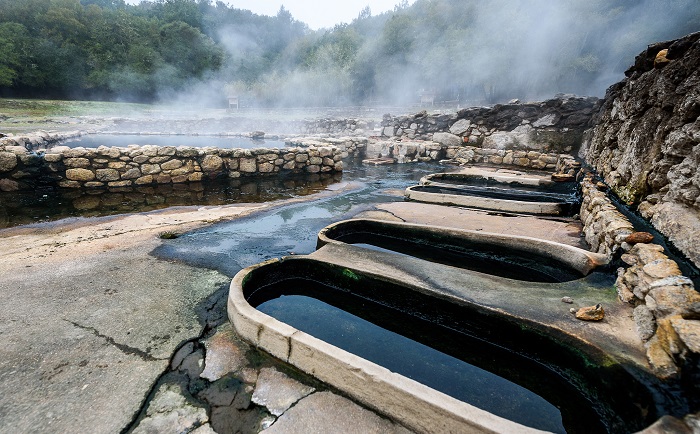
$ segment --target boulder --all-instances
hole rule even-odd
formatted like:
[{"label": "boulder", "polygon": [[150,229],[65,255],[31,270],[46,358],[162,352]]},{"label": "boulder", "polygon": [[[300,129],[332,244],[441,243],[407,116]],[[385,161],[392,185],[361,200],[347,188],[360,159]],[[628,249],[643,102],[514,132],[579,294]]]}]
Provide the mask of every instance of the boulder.
[{"label": "boulder", "polygon": [[438,132],[433,134],[433,141],[441,144],[447,146],[460,146],[463,142],[460,137],[451,133]]}]

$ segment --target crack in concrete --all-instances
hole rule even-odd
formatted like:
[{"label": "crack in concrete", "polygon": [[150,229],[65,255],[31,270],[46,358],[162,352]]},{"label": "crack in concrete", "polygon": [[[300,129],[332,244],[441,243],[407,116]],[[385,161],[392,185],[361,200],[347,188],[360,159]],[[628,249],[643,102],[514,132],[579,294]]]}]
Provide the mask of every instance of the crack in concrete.
[{"label": "crack in concrete", "polygon": [[124,353],[129,355],[133,355],[137,356],[146,361],[155,361],[166,360],[164,359],[160,359],[153,356],[149,353],[140,349],[116,342],[113,338],[102,334],[96,329],[92,327],[82,325],[73,321],[63,319],[76,327],[91,332],[96,336],[103,339]]},{"label": "crack in concrete", "polygon": [[388,210],[380,208],[377,207],[376,210],[379,211],[389,214],[398,219],[402,221],[402,222],[406,222],[407,221],[403,218]]}]

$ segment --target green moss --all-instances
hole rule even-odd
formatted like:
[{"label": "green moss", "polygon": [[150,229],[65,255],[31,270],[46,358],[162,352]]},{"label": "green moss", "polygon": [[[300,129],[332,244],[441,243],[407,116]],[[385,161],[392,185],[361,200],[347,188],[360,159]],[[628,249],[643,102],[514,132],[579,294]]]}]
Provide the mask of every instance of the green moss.
[{"label": "green moss", "polygon": [[342,273],[346,277],[356,281],[359,281],[360,277],[355,274],[352,270],[345,268]]}]

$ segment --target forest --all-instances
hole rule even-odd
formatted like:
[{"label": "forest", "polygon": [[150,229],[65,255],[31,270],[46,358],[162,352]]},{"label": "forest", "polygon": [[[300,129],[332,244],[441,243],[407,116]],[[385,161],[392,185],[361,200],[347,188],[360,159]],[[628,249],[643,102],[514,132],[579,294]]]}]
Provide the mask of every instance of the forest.
[{"label": "forest", "polygon": [[417,101],[421,92],[433,93],[438,101],[493,103],[516,98],[544,98],[560,92],[602,96],[607,86],[621,79],[625,70],[649,43],[671,39],[700,30],[700,3],[696,0],[573,0],[562,2],[543,0],[422,0],[400,3],[391,11],[376,15],[366,6],[352,22],[314,31],[281,7],[276,16],[261,16],[217,0],[155,0],[129,6],[121,0],[0,0],[0,97],[84,99],[152,102],[185,99],[191,103],[224,107],[226,96],[239,96],[244,106],[335,106],[373,104],[410,104]]}]

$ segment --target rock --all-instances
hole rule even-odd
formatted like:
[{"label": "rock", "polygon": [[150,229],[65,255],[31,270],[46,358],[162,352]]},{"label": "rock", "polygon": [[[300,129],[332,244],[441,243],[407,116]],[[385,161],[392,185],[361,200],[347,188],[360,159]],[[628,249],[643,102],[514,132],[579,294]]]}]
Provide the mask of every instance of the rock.
[{"label": "rock", "polygon": [[198,378],[203,371],[204,363],[204,354],[201,349],[193,352],[185,357],[180,365],[179,370],[186,373],[191,378]]},{"label": "rock", "polygon": [[432,140],[443,145],[448,146],[460,146],[462,143],[462,139],[458,136],[450,133],[440,132],[435,132],[433,136]]},{"label": "rock", "polygon": [[659,341],[659,337],[655,335],[645,345],[647,349],[646,353],[647,359],[654,372],[659,378],[667,380],[678,376],[679,372],[677,367],[673,359],[663,348]]},{"label": "rock", "polygon": [[568,174],[564,173],[554,173],[551,175],[551,179],[556,182],[570,182],[575,180],[575,176],[573,175]]},{"label": "rock", "polygon": [[223,332],[218,332],[204,342],[206,349],[205,367],[200,376],[210,381],[215,381],[227,374],[236,372],[243,368],[246,364],[246,359],[244,351],[236,345],[235,340],[230,337],[236,334],[228,326],[222,328]]},{"label": "rock", "polygon": [[668,50],[669,49],[664,49],[659,51],[655,57],[654,62],[654,68],[661,68],[671,61],[667,58]]},{"label": "rock", "polygon": [[672,326],[679,338],[688,349],[693,353],[700,354],[700,321],[696,320],[689,320],[676,318],[671,320]]},{"label": "rock", "polygon": [[8,172],[12,170],[17,166],[18,162],[18,157],[14,153],[10,152],[0,152],[0,172]]},{"label": "rock", "polygon": [[410,434],[406,429],[374,414],[349,400],[329,392],[317,392],[303,399],[296,405],[285,413],[271,426],[265,430],[265,434],[340,433],[373,433],[396,434]]},{"label": "rock", "polygon": [[566,297],[562,297],[561,301],[564,303],[571,304],[573,303],[573,299],[571,297],[565,296]]},{"label": "rock", "polygon": [[663,416],[653,424],[643,430],[638,432],[637,434],[694,434],[694,430],[682,421],[672,416],[666,415]]},{"label": "rock", "polygon": [[63,159],[64,163],[67,167],[78,168],[85,168],[90,167],[91,163],[87,158],[65,158],[64,161]]},{"label": "rock", "polygon": [[655,303],[654,310],[659,317],[679,314],[687,318],[692,318],[697,317],[700,313],[693,307],[700,304],[700,294],[693,288],[688,285],[669,285],[655,287],[650,290],[648,295],[652,297]]},{"label": "rock", "polygon": [[662,279],[674,276],[679,276],[682,274],[676,262],[670,259],[667,258],[663,259],[659,259],[646,264],[641,269],[649,276],[655,279]]},{"label": "rock", "polygon": [[20,189],[20,187],[19,183],[13,180],[9,179],[0,179],[0,191],[7,192],[9,192],[16,191]]},{"label": "rock", "polygon": [[183,166],[183,162],[180,160],[174,159],[161,163],[161,169],[164,170],[174,170],[179,168]]},{"label": "rock", "polygon": [[164,384],[158,390],[155,396],[149,404],[145,417],[133,431],[134,434],[161,432],[189,432],[193,429],[209,421],[207,414],[206,409],[200,407],[196,407],[190,404],[184,395],[182,386],[170,384]]},{"label": "rock", "polygon": [[207,172],[215,172],[221,170],[223,163],[223,159],[217,155],[207,155],[200,164],[202,171]]},{"label": "rock", "polygon": [[116,181],[120,179],[120,175],[118,171],[114,169],[96,169],[96,178],[100,181],[106,182],[111,181]]},{"label": "rock", "polygon": [[543,127],[551,126],[555,125],[558,119],[557,120],[557,115],[553,114],[550,114],[543,116],[535,121],[532,125],[536,128]]},{"label": "rock", "polygon": [[231,406],[238,393],[243,390],[245,384],[234,378],[224,378],[226,379],[216,381],[207,388],[198,394],[199,398],[206,400],[209,405],[214,406]]},{"label": "rock", "polygon": [[639,335],[641,340],[646,342],[653,336],[656,330],[656,325],[655,318],[651,310],[646,305],[639,305],[634,309],[633,314],[638,335]]},{"label": "rock", "polygon": [[696,266],[700,264],[700,243],[695,242],[700,235],[700,190],[696,175],[700,160],[700,124],[696,121],[700,112],[700,80],[695,71],[700,70],[700,34],[695,33],[679,39],[648,48],[638,55],[635,65],[626,72],[627,78],[609,89],[605,102],[596,116],[597,124],[582,156],[599,174],[622,201],[631,204],[647,204],[639,208],[658,230],[672,241]]},{"label": "rock", "polygon": [[257,162],[255,158],[241,158],[239,164],[239,170],[240,172],[249,173],[253,173],[257,171]]},{"label": "rock", "polygon": [[267,408],[270,413],[276,416],[280,416],[299,400],[307,396],[315,391],[314,387],[307,386],[289,377],[273,368],[263,368],[260,372],[252,397],[252,402]]},{"label": "rock", "polygon": [[461,119],[457,121],[450,127],[449,132],[454,135],[460,136],[467,132],[471,125],[471,121],[466,119]]},{"label": "rock", "polygon": [[90,170],[82,168],[78,168],[76,169],[70,169],[66,170],[66,177],[68,180],[84,182],[91,181],[95,179],[95,174]]},{"label": "rock", "polygon": [[171,366],[171,370],[177,370],[184,359],[186,357],[194,351],[194,346],[193,342],[188,342],[180,348],[175,354],[172,358],[170,368]]},{"label": "rock", "polygon": [[632,244],[643,243],[651,243],[655,237],[651,233],[647,232],[634,232],[625,238],[625,242]]},{"label": "rock", "polygon": [[581,320],[588,321],[601,321],[604,317],[604,310],[601,304],[594,305],[596,306],[583,307],[577,310],[575,314],[576,318]]}]

